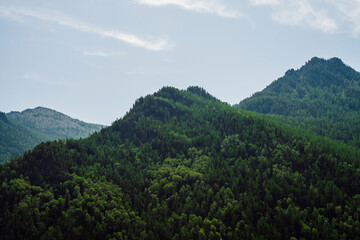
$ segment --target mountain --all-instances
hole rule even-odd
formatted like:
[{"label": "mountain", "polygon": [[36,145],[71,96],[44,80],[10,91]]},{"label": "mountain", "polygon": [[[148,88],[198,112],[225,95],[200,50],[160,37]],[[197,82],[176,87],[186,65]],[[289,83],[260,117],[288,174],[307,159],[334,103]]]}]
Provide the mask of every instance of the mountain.
[{"label": "mountain", "polygon": [[77,139],[82,137],[87,137],[94,132],[99,131],[103,127],[102,125],[86,123],[50,109],[41,107],[38,107],[34,109],[30,109],[20,112],[0,113],[0,163],[10,159],[13,156],[18,156],[42,142],[45,141],[60,139],[73,138]]},{"label": "mountain", "polygon": [[11,112],[7,114],[7,118],[11,121],[18,124],[25,126],[47,135],[53,139],[53,140],[63,138],[73,138],[75,139],[89,136],[91,134],[96,131],[98,131],[104,126],[97,124],[86,123],[82,121],[75,119],[54,110],[42,107],[38,107],[34,109],[28,109],[21,112]]},{"label": "mountain", "polygon": [[271,114],[273,118],[276,118],[291,124],[305,128],[320,135],[343,141],[354,146],[360,147],[360,73],[345,64],[338,58],[333,58],[326,60],[314,57],[298,70],[288,70],[285,75],[272,83],[262,91],[257,93],[241,102],[236,106],[237,108],[265,114]]},{"label": "mountain", "polygon": [[305,133],[301,130],[247,111],[241,111],[221,102],[199,87],[193,87],[183,90],[167,87],[151,95],[141,97],[124,117],[86,139],[76,140],[64,140],[42,143],[19,158],[0,166],[0,239],[360,239],[360,153],[358,149],[318,136]]}]

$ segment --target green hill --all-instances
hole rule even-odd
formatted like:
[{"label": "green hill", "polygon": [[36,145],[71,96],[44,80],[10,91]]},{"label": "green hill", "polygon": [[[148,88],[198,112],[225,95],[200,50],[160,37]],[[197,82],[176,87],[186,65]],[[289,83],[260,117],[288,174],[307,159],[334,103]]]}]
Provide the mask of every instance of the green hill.
[{"label": "green hill", "polygon": [[108,127],[86,139],[47,142],[39,145],[22,157],[0,167],[1,192],[0,197],[0,239],[360,239],[360,153],[357,149],[313,135],[303,134],[302,131],[252,113],[237,110],[219,101],[200,88],[191,87],[184,91],[166,87],[154,94],[138,99],[128,114]]},{"label": "green hill", "polygon": [[53,110],[41,107],[38,107],[34,109],[30,109],[20,112],[11,112],[7,114],[0,113],[0,163],[9,160],[13,156],[20,156],[27,150],[31,149],[38,144],[45,141],[60,139],[73,138],[75,139],[87,137],[95,131],[99,131],[103,126],[95,124],[91,124],[80,121]]},{"label": "green hill", "polygon": [[8,120],[8,119],[5,113],[0,112],[0,163],[1,163],[7,160],[10,160],[12,156],[19,156],[23,154],[27,150],[42,142],[45,137],[21,125],[16,124]]},{"label": "green hill", "polygon": [[345,64],[338,58],[334,58],[327,60],[317,58],[313,58],[298,70],[290,70],[282,77],[275,81],[263,90],[244,100],[234,107],[266,114],[271,114],[273,118],[276,118],[296,126],[300,126],[323,136],[327,136],[333,139],[343,141],[354,146],[360,147],[360,73]]}]

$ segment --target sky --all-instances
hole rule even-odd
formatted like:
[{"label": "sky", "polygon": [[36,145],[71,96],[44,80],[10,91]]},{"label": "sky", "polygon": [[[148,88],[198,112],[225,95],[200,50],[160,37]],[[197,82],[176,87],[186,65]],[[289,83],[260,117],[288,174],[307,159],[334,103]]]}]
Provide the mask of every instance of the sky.
[{"label": "sky", "polygon": [[360,71],[360,0],[151,0],[0,0],[0,112],[20,111],[39,106],[51,108],[83,121],[108,125],[125,115],[139,97],[154,93],[164,86],[171,86],[182,89],[192,86],[200,86],[219,99],[230,104],[235,104],[261,90],[292,68],[298,69],[314,56],[327,59],[333,57],[341,58],[344,63]]}]

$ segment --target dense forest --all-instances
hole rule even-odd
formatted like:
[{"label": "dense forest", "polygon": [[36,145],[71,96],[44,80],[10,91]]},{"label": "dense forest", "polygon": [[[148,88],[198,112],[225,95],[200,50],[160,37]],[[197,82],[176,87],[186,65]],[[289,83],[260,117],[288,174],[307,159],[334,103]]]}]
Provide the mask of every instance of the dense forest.
[{"label": "dense forest", "polygon": [[86,123],[76,119],[71,118],[66,115],[51,109],[40,107],[33,109],[28,109],[21,112],[11,112],[7,114],[0,112],[0,164],[11,159],[11,157],[22,155],[26,150],[30,150],[38,144],[44,141],[73,138],[75,139],[87,137],[96,131],[101,131],[102,125]]},{"label": "dense forest", "polygon": [[360,153],[358,149],[329,139],[305,133],[301,130],[257,114],[239,110],[217,100],[201,88],[191,87],[186,90],[165,87],[154,94],[138,99],[130,111],[121,119],[88,138],[80,140],[64,140],[42,143],[19,158],[0,166],[0,239],[294,239],[360,239]]},{"label": "dense forest", "polygon": [[272,83],[262,91],[257,93],[241,102],[234,107],[266,114],[269,118],[274,118],[287,123],[307,129],[320,135],[329,137],[336,140],[339,140],[360,148],[360,73],[345,64],[338,58],[334,58],[327,60],[314,57],[298,70],[288,70],[285,75]]}]

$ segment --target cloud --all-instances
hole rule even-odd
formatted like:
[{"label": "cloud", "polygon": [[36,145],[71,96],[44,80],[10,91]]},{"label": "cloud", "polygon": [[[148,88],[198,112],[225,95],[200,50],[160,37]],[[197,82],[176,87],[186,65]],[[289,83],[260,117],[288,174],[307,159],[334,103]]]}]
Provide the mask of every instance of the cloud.
[{"label": "cloud", "polygon": [[295,25],[306,25],[316,29],[322,30],[323,32],[332,33],[336,31],[338,26],[335,20],[329,17],[326,11],[320,9],[316,9],[306,0],[295,0],[290,2],[288,6],[279,10],[273,14],[273,18],[277,21],[284,24]]},{"label": "cloud", "polygon": [[274,20],[282,24],[287,25],[293,25],[308,26],[322,31],[328,33],[335,33],[339,26],[336,19],[329,17],[328,12],[323,8],[319,7],[315,8],[308,0],[248,0],[255,6],[268,6],[272,7],[272,13],[271,15]]},{"label": "cloud", "polygon": [[254,5],[258,6],[265,5],[275,5],[279,4],[281,0],[250,0],[250,2]]},{"label": "cloud", "polygon": [[147,40],[137,36],[133,34],[126,33],[116,30],[110,30],[84,23],[69,17],[60,15],[47,13],[26,9],[12,8],[8,8],[0,6],[0,15],[8,18],[14,20],[14,17],[18,18],[21,17],[30,17],[39,20],[47,22],[53,23],[71,28],[80,31],[88,33],[95,34],[101,37],[109,38],[121,41],[129,44],[135,46],[144,48],[148,50],[158,51],[167,49],[169,47],[168,43],[168,39],[165,37],[155,40]]},{"label": "cloud", "polygon": [[350,28],[352,32],[355,37],[360,33],[360,1],[358,0],[344,0],[342,1],[334,0],[329,1],[334,5],[339,12],[343,21],[350,23]]},{"label": "cloud", "polygon": [[338,33],[351,32],[355,38],[360,34],[360,0],[303,0],[247,0],[254,6],[267,6],[271,8],[271,15],[274,20],[282,24],[289,25],[296,25],[309,26],[327,33]]},{"label": "cloud", "polygon": [[140,4],[154,6],[161,6],[174,5],[182,8],[189,11],[201,12],[215,14],[221,17],[228,18],[237,18],[244,17],[239,13],[237,12],[232,10],[228,7],[219,1],[217,0],[132,0]]},{"label": "cloud", "polygon": [[81,53],[85,56],[94,56],[105,57],[118,56],[122,56],[126,53],[120,52],[111,52],[107,51],[107,52],[99,50],[94,50],[96,51],[84,51]]},{"label": "cloud", "polygon": [[48,79],[43,77],[36,74],[31,73],[29,74],[24,74],[22,78],[34,81],[41,83],[45,85],[56,87],[63,86],[65,85],[64,82],[57,81],[53,81],[49,80]]},{"label": "cloud", "polygon": [[24,22],[21,17],[16,14],[12,11],[10,9],[6,8],[0,6],[0,16],[10,20],[20,22]]}]

